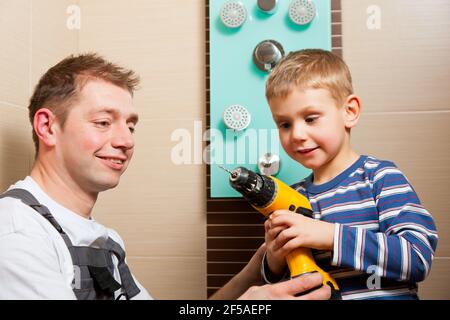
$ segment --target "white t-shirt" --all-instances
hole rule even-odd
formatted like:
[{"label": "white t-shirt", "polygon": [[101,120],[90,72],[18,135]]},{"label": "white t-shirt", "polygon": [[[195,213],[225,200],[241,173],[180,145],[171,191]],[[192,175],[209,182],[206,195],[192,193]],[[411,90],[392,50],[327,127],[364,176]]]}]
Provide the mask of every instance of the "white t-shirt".
[{"label": "white t-shirt", "polygon": [[[18,199],[7,197],[0,200],[0,299],[76,299],[71,286],[74,276],[73,264],[68,248],[58,231],[43,217],[36,211]],[[74,246],[89,246],[106,240],[109,236],[124,248],[123,241],[115,231],[104,226],[91,219],[87,219],[62,206],[49,197],[29,175],[9,188],[21,188],[31,192],[40,203],[47,206],[53,216],[67,234]],[[134,279],[141,292],[132,299],[152,299],[148,292],[133,276]],[[113,255],[113,261],[115,265],[114,274],[115,279],[120,283],[120,278],[117,267],[117,258]]]}]

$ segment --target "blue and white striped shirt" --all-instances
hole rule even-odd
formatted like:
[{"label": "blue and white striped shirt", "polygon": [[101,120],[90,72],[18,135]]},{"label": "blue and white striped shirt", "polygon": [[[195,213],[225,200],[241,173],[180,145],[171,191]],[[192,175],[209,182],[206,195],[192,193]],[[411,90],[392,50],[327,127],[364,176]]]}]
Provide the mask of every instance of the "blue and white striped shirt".
[{"label": "blue and white striped shirt", "polygon": [[334,247],[332,251],[313,251],[317,264],[334,277],[340,287],[343,299],[417,299],[417,282],[424,280],[430,271],[438,237],[435,224],[431,215],[421,204],[417,195],[405,176],[392,162],[379,160],[369,156],[361,156],[354,164],[330,181],[321,185],[313,185],[313,174],[292,187],[308,198],[314,211],[314,218],[336,224],[334,240]]}]

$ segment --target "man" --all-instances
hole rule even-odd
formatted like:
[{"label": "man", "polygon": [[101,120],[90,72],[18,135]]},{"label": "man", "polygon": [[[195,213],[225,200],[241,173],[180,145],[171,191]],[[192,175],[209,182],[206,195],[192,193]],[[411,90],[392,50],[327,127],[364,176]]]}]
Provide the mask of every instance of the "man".
[{"label": "man", "polygon": [[[0,299],[151,299],[150,295],[131,273],[126,263],[123,241],[118,234],[93,220],[91,214],[99,193],[115,187],[132,158],[134,147],[133,132],[139,118],[133,106],[132,96],[140,80],[132,71],[124,69],[107,61],[94,53],[75,56],[70,56],[48,70],[40,80],[30,101],[29,112],[36,152],[36,159],[29,176],[13,185],[0,198],[0,276],[1,282]],[[279,298],[294,298],[295,294],[319,285],[321,281],[317,276],[275,285],[248,288],[256,284],[255,275],[259,277],[262,248],[261,247],[247,266],[214,296],[219,299],[234,299],[241,295],[244,299]],[[327,298],[327,287],[310,293],[302,298]]]}]

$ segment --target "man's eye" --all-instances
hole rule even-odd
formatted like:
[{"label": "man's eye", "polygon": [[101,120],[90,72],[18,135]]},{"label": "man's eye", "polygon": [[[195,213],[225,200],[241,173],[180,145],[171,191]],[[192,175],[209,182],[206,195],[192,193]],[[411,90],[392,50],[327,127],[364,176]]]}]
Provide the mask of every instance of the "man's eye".
[{"label": "man's eye", "polygon": [[129,129],[131,133],[135,133],[135,128],[133,127],[129,127]]},{"label": "man's eye", "polygon": [[94,123],[96,124],[96,125],[103,128],[109,126],[109,122],[107,121],[99,121]]}]

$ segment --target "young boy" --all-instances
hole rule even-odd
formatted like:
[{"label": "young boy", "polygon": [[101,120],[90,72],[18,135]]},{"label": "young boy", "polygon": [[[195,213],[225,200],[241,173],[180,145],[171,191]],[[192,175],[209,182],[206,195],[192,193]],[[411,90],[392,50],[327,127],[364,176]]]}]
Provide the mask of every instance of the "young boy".
[{"label": "young boy", "polygon": [[333,276],[340,287],[343,299],[417,299],[417,282],[424,280],[430,270],[438,238],[436,228],[432,216],[421,204],[413,188],[400,170],[391,162],[357,154],[350,146],[350,131],[357,124],[361,109],[359,99],[353,92],[350,72],[343,60],[330,52],[317,49],[308,49],[291,53],[280,62],[270,75],[266,84],[266,96],[275,122],[278,128],[281,144],[290,157],[314,172],[293,187],[308,198],[314,211],[314,220],[285,210],[275,211],[265,223],[267,249],[262,271],[267,282],[273,282],[281,279],[286,270],[285,257],[293,249],[299,247],[312,248],[318,265]]}]

